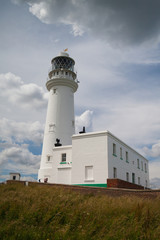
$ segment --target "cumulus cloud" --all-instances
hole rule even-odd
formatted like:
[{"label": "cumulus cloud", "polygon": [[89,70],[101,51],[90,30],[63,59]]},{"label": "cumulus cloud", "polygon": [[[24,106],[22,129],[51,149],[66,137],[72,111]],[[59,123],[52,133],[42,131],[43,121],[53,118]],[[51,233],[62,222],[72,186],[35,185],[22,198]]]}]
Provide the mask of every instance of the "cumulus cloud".
[{"label": "cumulus cloud", "polygon": [[91,131],[92,129],[92,123],[93,111],[87,110],[79,116],[77,116],[75,117],[76,127],[76,133],[79,133],[77,132],[82,131],[83,127],[84,126],[85,126],[87,131]]},{"label": "cumulus cloud", "polygon": [[4,149],[1,153],[0,158],[0,163],[9,161],[13,161],[15,164],[30,165],[34,165],[39,161],[39,157],[38,155],[34,155],[27,149],[25,145],[20,146],[22,147],[12,147],[8,149]]},{"label": "cumulus cloud", "polygon": [[29,11],[43,22],[48,24],[51,23],[55,24],[62,23],[67,25],[71,25],[74,36],[81,35],[86,31],[89,32],[95,36],[106,40],[111,43],[119,44],[124,45],[128,45],[139,44],[149,40],[159,40],[160,26],[159,28],[160,21],[160,17],[159,12],[160,4],[159,0],[149,1],[151,0],[137,0],[131,1],[123,0],[119,1],[103,0],[95,1],[97,0],[85,0],[81,1],[77,0],[68,0],[64,1],[60,0],[52,0],[54,1],[46,0],[14,0],[15,3],[26,2],[29,4]]},{"label": "cumulus cloud", "polygon": [[152,145],[151,149],[147,147],[144,147],[143,150],[145,154],[151,157],[158,158],[156,157],[160,157],[160,141],[159,139],[158,143],[157,143],[153,145]]},{"label": "cumulus cloud", "polygon": [[2,101],[7,101],[11,104],[20,106],[24,108],[28,107],[29,108],[31,107],[37,109],[46,107],[47,103],[47,95],[44,91],[43,88],[33,83],[27,84],[24,83],[19,76],[14,75],[14,74],[9,72],[9,73],[4,74],[0,74],[0,94]]},{"label": "cumulus cloud", "polygon": [[10,169],[10,171],[17,171],[23,174],[37,174],[39,166],[40,160],[40,155],[35,155],[30,152],[27,148],[27,145],[24,144],[24,145],[13,147],[8,148],[1,151],[0,158],[0,163],[1,169],[3,165],[4,170],[5,169]]},{"label": "cumulus cloud", "polygon": [[38,122],[39,121],[33,122],[21,122],[5,119],[7,118],[2,118],[4,119],[0,119],[0,127],[1,125],[0,132],[0,138],[3,142],[1,144],[5,145],[10,143],[13,144],[13,142],[17,142],[22,143],[25,141],[31,141],[39,145],[42,143],[43,135],[43,125]]},{"label": "cumulus cloud", "polygon": [[41,148],[42,141],[43,135],[43,126],[38,122],[19,122],[2,118],[4,119],[0,119],[0,126],[1,124],[0,133],[0,166],[1,170],[6,171],[10,170],[11,171],[17,171],[24,174],[37,174],[39,166],[40,160],[40,155],[36,155],[32,153],[29,149],[29,147],[33,147],[31,148],[37,147]]}]

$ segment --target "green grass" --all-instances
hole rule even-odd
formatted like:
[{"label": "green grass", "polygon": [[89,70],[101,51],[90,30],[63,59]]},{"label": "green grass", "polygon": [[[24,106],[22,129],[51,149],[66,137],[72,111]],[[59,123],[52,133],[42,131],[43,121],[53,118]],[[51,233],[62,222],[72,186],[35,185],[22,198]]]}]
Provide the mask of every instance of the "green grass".
[{"label": "green grass", "polygon": [[135,197],[117,197],[115,198],[102,195],[98,195],[78,193],[61,187],[55,187],[39,185],[35,185],[26,187],[18,184],[13,184],[9,185],[0,185],[0,239],[3,240],[59,240],[73,239],[78,240],[134,240],[156,240],[160,239],[160,199],[148,200]]}]

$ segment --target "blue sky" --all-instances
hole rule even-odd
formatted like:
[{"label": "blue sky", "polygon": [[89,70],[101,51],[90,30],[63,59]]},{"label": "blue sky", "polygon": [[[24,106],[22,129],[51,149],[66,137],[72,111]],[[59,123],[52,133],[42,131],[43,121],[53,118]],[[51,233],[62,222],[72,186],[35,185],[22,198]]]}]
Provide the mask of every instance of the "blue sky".
[{"label": "blue sky", "polygon": [[147,0],[132,1],[128,0],[98,0],[68,0],[64,1],[58,0],[2,0],[0,8],[0,27],[1,31],[0,46],[1,57],[0,62],[0,169],[0,182],[8,179],[9,172],[20,172],[23,179],[32,180],[36,179],[39,166],[47,106],[48,95],[45,85],[51,59],[64,49],[68,47],[70,56],[75,60],[79,83],[79,88],[75,96],[76,131],[86,125],[88,131],[108,130],[149,159],[150,163],[150,178],[152,185],[160,187],[160,55],[160,17],[159,12],[160,2]]}]

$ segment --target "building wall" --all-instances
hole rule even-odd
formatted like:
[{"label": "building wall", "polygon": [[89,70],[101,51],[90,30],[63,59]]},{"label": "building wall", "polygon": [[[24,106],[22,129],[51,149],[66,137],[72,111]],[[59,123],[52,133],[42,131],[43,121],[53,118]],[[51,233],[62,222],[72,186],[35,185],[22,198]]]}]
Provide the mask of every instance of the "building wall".
[{"label": "building wall", "polygon": [[[129,175],[129,182],[133,183],[132,175],[134,172],[135,176],[135,180],[134,183],[137,184],[141,185],[145,187],[149,187],[149,177],[148,160],[124,143],[110,133],[108,131],[108,178],[116,178],[121,179],[126,181],[126,173],[130,174]],[[113,144],[115,144],[116,148],[116,153],[113,152]],[[122,158],[120,155],[120,147],[122,150]],[[128,160],[127,162],[126,156],[126,152],[128,152]],[[140,166],[138,167],[137,163],[137,159],[139,159],[139,162]],[[114,167],[116,170],[116,176],[114,176]],[[142,167],[141,162],[142,164],[143,162],[143,170]],[[145,167],[145,163],[146,165],[146,170]],[[139,180],[141,181],[139,183],[138,179]]]},{"label": "building wall", "polygon": [[41,164],[40,169],[46,168],[46,159],[48,156],[52,156],[52,152],[54,145],[56,142],[56,138],[60,139],[61,144],[63,145],[67,145],[71,144],[72,140],[72,136],[74,133],[75,128],[74,117],[74,94],[72,88],[65,86],[55,86],[50,90],[49,95],[49,97],[47,114],[45,128],[43,144],[43,147],[41,160]]},{"label": "building wall", "polygon": [[[45,164],[46,168],[40,169],[39,174],[43,181],[44,178],[48,178],[48,182],[56,183],[69,184],[74,184],[98,186],[106,186],[107,181],[108,177],[110,179],[116,178],[133,183],[132,174],[134,174],[134,183],[145,187],[149,187],[149,181],[148,160],[117,138],[107,131],[103,131],[105,132],[88,133],[73,135],[72,140],[72,145],[58,147],[54,147],[52,151],[52,155],[49,162],[46,160]],[[62,161],[62,154],[66,154],[66,158],[65,161]],[[126,179],[126,172],[129,176],[129,180]],[[126,152],[128,152],[128,161],[126,158]],[[139,159],[139,168],[137,163],[137,159]],[[143,162],[143,170],[141,164]],[[120,154],[120,147],[122,151]],[[113,149],[113,143],[114,145],[114,152]],[[146,169],[144,168],[146,163]]]},{"label": "building wall", "polygon": [[[72,146],[63,146],[61,147],[55,147],[53,150],[54,160],[56,167],[55,165],[56,170],[56,174],[54,182],[55,183],[71,184],[72,165]],[[62,162],[62,154],[66,154],[66,161]]]},{"label": "building wall", "polygon": [[72,184],[89,185],[97,185],[95,186],[102,185],[102,184],[106,186],[106,181],[108,177],[107,150],[107,139],[106,132],[103,132],[99,133],[88,133],[76,135],[73,135],[72,140],[72,175],[71,182]]},{"label": "building wall", "polygon": [[115,179],[107,179],[107,188],[119,188],[134,189],[144,189],[144,187],[140,185],[134,184],[129,182],[123,181],[125,180]]},{"label": "building wall", "polygon": [[20,180],[20,174],[18,173],[10,173],[10,180]]},{"label": "building wall", "polygon": [[[72,146],[68,146],[54,147],[52,150],[52,154],[49,161],[48,161],[47,157],[45,163],[45,168],[39,170],[38,176],[42,183],[44,180],[44,178],[48,178],[48,182],[53,183],[63,183],[70,184],[71,181],[67,181],[65,177],[63,177],[62,170],[63,169],[71,167],[72,155]],[[65,164],[61,164],[62,156],[63,153],[66,153],[66,162]],[[58,169],[62,168],[61,169],[61,170]],[[65,182],[62,181],[65,180]],[[60,175],[61,175],[61,177],[59,176]],[[62,178],[63,180],[60,179]],[[71,169],[70,170],[71,172]],[[59,175],[58,174],[59,173]]]}]

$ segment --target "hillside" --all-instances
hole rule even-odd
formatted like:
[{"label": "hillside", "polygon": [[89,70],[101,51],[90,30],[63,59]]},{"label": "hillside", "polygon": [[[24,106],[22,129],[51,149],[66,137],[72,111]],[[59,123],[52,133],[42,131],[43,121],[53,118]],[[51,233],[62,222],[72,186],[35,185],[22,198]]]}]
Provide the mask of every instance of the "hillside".
[{"label": "hillside", "polygon": [[0,239],[3,240],[31,240],[61,240],[65,239],[86,240],[98,239],[103,240],[127,240],[134,239],[132,240],[142,239],[155,240],[159,239],[160,233],[160,198],[148,199],[130,195],[128,196],[112,197],[107,195],[90,193],[86,194],[82,192],[78,192],[61,187],[51,187],[46,185],[34,184],[27,187],[18,184],[0,185]]}]

